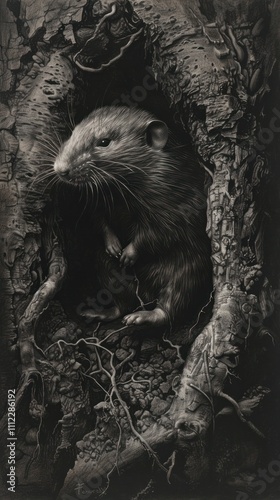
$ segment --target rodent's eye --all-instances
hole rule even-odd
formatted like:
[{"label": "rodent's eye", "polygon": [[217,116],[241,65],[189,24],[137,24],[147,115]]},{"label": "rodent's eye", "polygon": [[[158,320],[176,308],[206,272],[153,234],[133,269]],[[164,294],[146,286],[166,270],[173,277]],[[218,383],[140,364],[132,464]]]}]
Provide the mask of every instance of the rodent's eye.
[{"label": "rodent's eye", "polygon": [[98,140],[96,145],[99,146],[103,147],[107,147],[110,144],[111,140],[107,138],[102,139]]}]

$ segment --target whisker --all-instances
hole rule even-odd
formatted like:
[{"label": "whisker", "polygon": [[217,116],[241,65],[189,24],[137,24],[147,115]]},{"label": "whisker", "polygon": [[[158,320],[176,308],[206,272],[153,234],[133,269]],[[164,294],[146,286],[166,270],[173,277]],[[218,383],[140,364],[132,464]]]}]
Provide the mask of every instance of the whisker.
[{"label": "whisker", "polygon": [[83,196],[83,191],[81,185],[78,186],[79,188],[80,195],[78,203],[80,204],[81,201]]},{"label": "whisker", "polygon": [[[144,201],[139,198],[136,194],[132,192],[130,188],[124,183],[114,176],[111,175],[106,172],[105,173],[109,175],[110,175],[111,179],[112,177],[116,180],[115,181],[121,184],[135,199],[140,205],[145,206],[147,207],[145,208],[149,208]],[[122,175],[118,175],[121,177],[126,181],[126,180]]]},{"label": "whisker", "polygon": [[[136,170],[138,170],[143,174],[149,179],[150,179],[150,174],[149,174],[139,167],[137,166],[132,164],[126,164],[122,162],[118,162],[116,161],[110,160],[110,163],[122,166],[128,168],[128,165],[129,165],[134,168],[128,170],[131,170],[129,171],[133,172],[133,169]],[[161,179],[158,175],[157,177],[157,181],[161,183],[164,187],[165,186],[168,184],[169,186],[175,189],[178,189],[178,184],[174,183],[167,183],[166,180],[167,179]],[[104,160],[100,159],[97,161],[102,162],[106,162],[104,163],[108,164],[108,160]]]},{"label": "whisker", "polygon": [[[120,188],[117,183],[117,179],[113,176],[107,172],[103,171],[102,171],[95,166],[97,165],[91,164],[94,167],[98,170],[98,176],[102,178],[104,182],[106,181],[104,178],[102,174],[108,175],[112,181],[116,186],[118,190],[125,202],[128,209],[129,211],[129,206],[127,202],[126,198],[123,193],[123,192]],[[97,178],[98,184],[100,184],[100,180],[98,179]],[[103,198],[104,200],[104,195]],[[104,201],[105,203],[105,200]]]},{"label": "whisker", "polygon": [[47,144],[51,143],[53,146],[57,147],[57,143],[54,137],[49,133],[50,134],[45,134],[39,137],[37,140],[44,142]]},{"label": "whisker", "polygon": [[[76,125],[75,124],[73,108],[73,92],[70,92],[67,97],[67,110],[70,123],[71,127],[72,127],[72,131],[73,131]],[[70,98],[70,103],[69,101]],[[69,96],[69,100],[68,98]]]},{"label": "whisker", "polygon": [[[104,193],[104,192],[101,180],[99,179],[98,178],[99,188],[101,192],[105,207],[107,206],[107,202],[106,197]],[[102,175],[101,178],[103,179]]]},{"label": "whisker", "polygon": [[82,218],[84,214],[88,204],[88,187],[86,183],[85,186],[86,201],[84,205],[84,207],[76,223],[76,231],[78,226],[78,225]]},{"label": "whisker", "polygon": [[41,149],[40,154],[43,150],[43,152],[46,156],[48,160],[52,160],[53,161],[57,156],[59,152],[59,148],[55,149],[50,143],[45,143],[37,141]]},{"label": "whisker", "polygon": [[98,205],[99,197],[99,193],[96,181],[93,175],[90,176],[90,177],[95,186],[96,190],[96,200],[94,209],[95,211]]},{"label": "whisker", "polygon": [[37,185],[43,182],[48,180],[49,178],[53,178],[56,176],[54,175],[44,175],[46,176],[42,176],[39,178],[36,177],[30,184],[29,186],[31,189],[34,185],[38,184]]},{"label": "whisker", "polygon": [[43,191],[43,194],[45,194],[45,193],[48,188],[50,189],[54,187],[57,182],[59,182],[59,179],[55,179],[57,178],[53,179],[52,179],[48,182]]},{"label": "whisker", "polygon": [[42,172],[36,175],[35,180],[34,178],[34,183],[35,181],[37,182],[41,181],[47,178],[52,176],[56,176],[56,173],[53,171],[50,171],[46,172]]},{"label": "whisker", "polygon": [[[57,143],[52,136],[48,135],[50,136],[39,137],[41,138],[37,141],[46,144],[48,146],[52,146],[53,150],[57,152],[58,152],[59,148],[59,144],[57,144]],[[59,143],[61,143],[60,139],[59,138]]]},{"label": "whisker", "polygon": [[[108,160],[98,159],[98,161],[106,163],[110,163],[126,167],[126,168],[132,172],[134,172],[134,170],[132,169],[136,169],[139,170],[143,173],[147,175],[148,175],[147,173],[143,171],[140,167],[137,167],[132,164],[127,164],[120,162],[109,159],[111,160]],[[130,167],[130,166],[134,168],[128,168]]]},{"label": "whisker", "polygon": [[127,199],[124,194],[119,184],[119,183],[122,184],[122,183],[118,181],[115,177],[111,176],[110,175],[112,183],[114,184],[121,195],[127,207],[128,211],[130,211],[130,208],[128,204]]},{"label": "whisker", "polygon": [[89,183],[89,186],[92,198],[92,202],[93,202],[94,196],[94,192],[93,188],[92,183]]},{"label": "whisker", "polygon": [[[129,205],[128,207],[127,201],[122,191],[118,185],[118,184],[114,182],[114,180],[112,181],[114,185],[117,189],[119,193],[120,193],[126,204],[128,209],[129,209]],[[98,177],[101,177],[101,178],[104,182],[106,181],[99,170],[98,175],[96,178],[96,182],[98,183],[98,186],[100,186],[100,180]],[[110,193],[112,200],[113,205],[114,207],[114,202],[110,187],[109,186]]]},{"label": "whisker", "polygon": [[63,146],[62,145],[62,140],[60,136],[59,136],[57,132],[53,127],[53,132],[54,132],[58,141],[59,147]]},{"label": "whisker", "polygon": [[[114,201],[112,193],[110,186],[110,185],[107,181],[103,176],[101,171],[99,169],[99,173],[103,181],[106,185],[110,195],[111,203],[111,207],[109,201],[107,197],[103,199],[106,201],[106,205],[108,206],[108,210],[110,214],[114,206]],[[95,165],[92,163],[89,164],[94,167]],[[100,183],[100,186],[102,190],[102,183]]]},{"label": "whisker", "polygon": [[53,169],[54,165],[53,159],[52,161],[50,158],[49,162],[47,159],[44,159],[44,162],[40,161],[38,162],[38,166],[41,167],[46,167],[50,169]]},{"label": "whisker", "polygon": [[[110,206],[108,205],[107,204],[107,199],[104,194],[103,188],[101,180],[97,177],[96,179],[96,183],[97,183],[102,194],[105,206],[107,205],[108,207],[109,212],[110,210]],[[109,189],[109,186],[107,182],[103,177],[102,175],[100,175],[101,179],[102,177],[103,183],[104,181]],[[94,166],[94,164],[92,163],[88,163],[92,166]]]},{"label": "whisker", "polygon": [[[139,204],[143,206],[145,205],[141,199],[137,197],[137,195],[130,190],[128,186],[127,186],[120,180],[110,173],[100,169],[93,164],[92,164],[98,171],[100,174],[102,171],[102,174],[109,176],[111,180],[116,182],[122,185],[136,200]],[[126,180],[123,176],[119,175],[125,180]],[[149,208],[147,205],[146,208]],[[125,197],[124,198],[125,200]]]},{"label": "whisker", "polygon": [[34,182],[30,185],[28,190],[26,194],[26,197],[28,197],[32,191],[33,194],[43,195],[44,194],[48,188],[52,188],[59,180],[59,179],[54,177],[43,187],[45,188],[41,190],[37,190],[33,189],[33,186]]},{"label": "whisker", "polygon": [[50,146],[48,146],[45,144],[40,144],[41,149],[40,153],[43,149],[43,152],[46,156],[47,154],[47,159],[51,160],[50,161],[55,159],[57,157],[58,153],[58,151],[56,151],[52,150]]}]

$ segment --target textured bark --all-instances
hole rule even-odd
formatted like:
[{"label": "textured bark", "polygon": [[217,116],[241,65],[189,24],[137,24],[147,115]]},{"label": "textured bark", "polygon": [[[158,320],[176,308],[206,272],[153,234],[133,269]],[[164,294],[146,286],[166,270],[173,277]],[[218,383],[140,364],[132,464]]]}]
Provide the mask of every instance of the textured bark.
[{"label": "textured bark", "polygon": [[[178,413],[175,418],[185,428],[191,427],[191,435],[205,433],[213,419],[213,400],[222,393],[229,368],[238,356],[243,342],[247,337],[246,329],[242,330],[254,308],[253,302],[258,303],[258,292],[253,298],[248,284],[260,272],[263,262],[263,255],[258,246],[258,226],[255,233],[253,228],[246,227],[247,217],[257,218],[254,195],[267,172],[267,160],[260,155],[251,162],[250,141],[256,132],[258,116],[254,116],[254,106],[267,90],[268,80],[275,62],[275,55],[271,49],[271,33],[266,34],[265,44],[260,44],[269,15],[269,3],[247,2],[237,16],[237,4],[226,2],[222,4],[209,3],[204,12],[199,2],[185,3],[183,9],[187,16],[187,28],[185,16],[180,23],[181,2],[174,6],[174,17],[170,20],[170,9],[167,4],[165,13],[163,6],[159,22],[162,34],[155,50],[154,71],[171,103],[178,102],[182,107],[184,124],[189,128],[200,156],[204,165],[210,165],[213,172],[213,181],[209,190],[208,205],[208,233],[212,241],[214,271],[215,303],[212,320],[193,344],[184,370],[179,398],[183,401],[175,405]],[[244,256],[246,248],[241,242],[244,237],[252,240],[250,262]],[[239,126],[246,113],[252,113],[252,119],[242,134]],[[143,19],[150,25],[152,18],[148,10]],[[248,178],[251,171],[256,181],[250,185]],[[220,206],[224,213],[219,217]],[[189,29],[191,35],[185,40]],[[163,31],[165,23],[170,25]]]},{"label": "textured bark", "polygon": [[[270,390],[263,386],[268,376],[247,375],[244,366],[249,363],[254,373],[264,340],[277,337],[263,322],[270,313],[266,304],[279,305],[279,297],[272,289],[264,270],[263,229],[264,211],[259,202],[270,174],[268,154],[265,149],[256,147],[257,138],[262,125],[263,109],[277,58],[274,42],[279,18],[279,7],[271,1],[214,1],[151,0],[147,2],[94,2],[81,6],[79,0],[37,2],[22,0],[3,5],[1,56],[2,95],[0,133],[2,167],[0,181],[2,243],[1,256],[2,347],[4,368],[1,376],[5,385],[14,386],[19,380],[18,405],[20,415],[27,411],[34,421],[20,424],[22,457],[18,467],[20,484],[29,484],[24,474],[35,465],[37,478],[45,463],[39,452],[42,423],[47,421],[46,403],[51,408],[59,408],[60,429],[55,425],[47,427],[47,435],[53,435],[51,445],[42,445],[51,464],[51,476],[38,479],[38,485],[58,493],[68,473],[58,498],[76,498],[78,483],[94,498],[106,490],[109,497],[118,481],[118,470],[126,481],[133,466],[141,470],[139,482],[127,485],[127,499],[141,491],[146,495],[162,480],[172,496],[176,488],[200,484],[209,476],[225,481],[257,463],[265,432],[254,419],[253,410]],[[136,43],[145,46],[146,62],[151,61],[153,75],[174,115],[191,138],[208,182],[207,231],[211,239],[214,289],[209,301],[191,328],[159,340],[152,334],[143,341],[130,329],[85,328],[80,319],[72,320],[56,298],[66,277],[66,259],[59,214],[50,197],[45,167],[51,165],[54,143],[68,135],[65,123],[66,101],[73,94],[86,99],[85,81],[93,85],[98,81],[86,79],[118,67]],[[232,459],[228,461],[221,448],[221,440],[229,439],[229,427],[225,426],[220,435],[213,431],[223,418],[235,427],[236,437]],[[20,355],[17,378],[11,360],[11,350]],[[242,382],[231,393],[230,380],[239,375]],[[213,305],[211,320],[206,325],[202,315]],[[89,474],[93,469],[98,485],[89,484]],[[27,435],[33,447],[30,460]],[[96,422],[89,420],[93,405]],[[181,345],[188,354],[182,360]],[[242,452],[245,459],[236,465]],[[92,390],[100,390],[95,400]],[[148,467],[142,465],[149,455]]]}]

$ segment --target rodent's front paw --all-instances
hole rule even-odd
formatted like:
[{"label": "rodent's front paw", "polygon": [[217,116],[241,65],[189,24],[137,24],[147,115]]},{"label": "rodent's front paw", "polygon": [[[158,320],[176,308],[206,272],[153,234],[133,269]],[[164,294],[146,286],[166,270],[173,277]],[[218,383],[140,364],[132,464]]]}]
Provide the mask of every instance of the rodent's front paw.
[{"label": "rodent's front paw", "polygon": [[129,243],[123,250],[120,259],[120,263],[122,266],[129,267],[134,265],[138,257],[138,255],[133,243]]},{"label": "rodent's front paw", "polygon": [[121,244],[117,236],[112,233],[106,235],[105,242],[105,249],[108,254],[114,257],[119,258],[122,252],[122,249]]}]

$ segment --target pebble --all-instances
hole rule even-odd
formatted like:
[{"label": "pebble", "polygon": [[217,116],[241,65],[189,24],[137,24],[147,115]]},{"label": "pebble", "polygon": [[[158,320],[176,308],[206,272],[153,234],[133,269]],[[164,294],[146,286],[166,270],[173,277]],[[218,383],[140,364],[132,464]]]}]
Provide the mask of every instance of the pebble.
[{"label": "pebble", "polygon": [[128,354],[129,353],[125,350],[121,348],[116,350],[115,354],[118,360],[119,359],[121,361],[127,358]]},{"label": "pebble", "polygon": [[158,397],[155,397],[151,404],[151,412],[156,416],[160,416],[164,413],[166,412],[170,405],[169,402],[163,400]]}]

